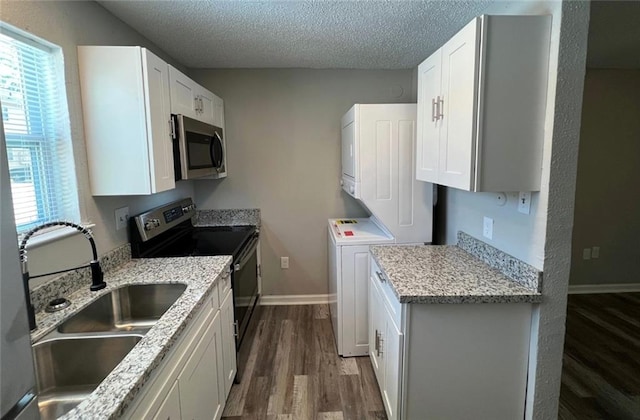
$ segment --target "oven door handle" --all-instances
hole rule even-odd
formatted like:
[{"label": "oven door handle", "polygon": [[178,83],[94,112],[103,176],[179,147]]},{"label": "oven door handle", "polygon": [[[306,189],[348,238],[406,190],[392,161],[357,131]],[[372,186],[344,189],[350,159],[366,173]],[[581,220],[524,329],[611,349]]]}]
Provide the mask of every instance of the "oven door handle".
[{"label": "oven door handle", "polygon": [[237,272],[243,269],[246,264],[250,259],[254,251],[256,250],[259,237],[256,235],[251,238],[249,243],[245,247],[242,253],[239,258],[239,262],[234,265],[234,271]]}]

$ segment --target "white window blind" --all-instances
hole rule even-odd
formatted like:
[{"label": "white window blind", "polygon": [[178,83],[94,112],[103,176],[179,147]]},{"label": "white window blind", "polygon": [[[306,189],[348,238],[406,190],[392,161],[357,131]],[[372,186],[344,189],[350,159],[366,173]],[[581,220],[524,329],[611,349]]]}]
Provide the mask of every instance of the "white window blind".
[{"label": "white window blind", "polygon": [[38,42],[2,27],[0,34],[0,97],[17,231],[21,233],[45,222],[62,219],[79,222],[78,201],[65,89],[61,48]]}]

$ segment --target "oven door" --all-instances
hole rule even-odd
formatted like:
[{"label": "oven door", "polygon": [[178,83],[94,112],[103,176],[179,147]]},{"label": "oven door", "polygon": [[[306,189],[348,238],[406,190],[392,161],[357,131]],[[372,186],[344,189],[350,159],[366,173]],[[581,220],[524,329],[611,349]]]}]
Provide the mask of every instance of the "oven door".
[{"label": "oven door", "polygon": [[214,177],[221,172],[225,172],[224,163],[224,144],[222,136],[222,129],[181,115],[172,115],[174,138],[174,156],[176,180],[209,177]]},{"label": "oven door", "polygon": [[231,279],[234,302],[234,308],[235,320],[237,327],[237,348],[240,348],[242,341],[245,336],[250,319],[259,296],[258,291],[258,276],[257,253],[258,236],[253,236],[243,249],[234,264],[234,268]]}]

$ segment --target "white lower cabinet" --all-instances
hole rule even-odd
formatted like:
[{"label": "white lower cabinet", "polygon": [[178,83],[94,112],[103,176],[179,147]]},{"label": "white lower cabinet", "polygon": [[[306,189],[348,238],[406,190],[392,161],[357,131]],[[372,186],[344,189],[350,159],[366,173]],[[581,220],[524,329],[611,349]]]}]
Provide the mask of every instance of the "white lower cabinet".
[{"label": "white lower cabinet", "polygon": [[222,414],[223,401],[224,396],[221,389],[225,385],[218,382],[218,370],[222,368],[222,347],[220,313],[217,312],[212,322],[208,325],[199,342],[191,354],[178,378],[180,390],[180,398],[181,414],[183,419],[219,419]]},{"label": "white lower cabinet", "polygon": [[224,394],[228,395],[236,375],[237,370],[236,347],[235,335],[234,314],[232,290],[229,289],[221,304],[220,311],[222,328],[223,360],[222,379]]},{"label": "white lower cabinet", "polygon": [[165,398],[160,407],[153,417],[154,420],[172,420],[181,419],[180,402],[180,398],[178,382],[176,379],[168,394]]},{"label": "white lower cabinet", "polygon": [[236,367],[235,338],[233,334],[233,302],[231,289],[226,287],[226,295],[221,306],[218,289],[228,283],[228,278],[222,278],[216,285],[211,297],[193,318],[190,324],[169,353],[142,389],[140,395],[122,417],[131,419],[194,420],[210,419],[220,420],[235,375]]},{"label": "white lower cabinet", "polygon": [[394,318],[385,305],[383,293],[377,285],[378,279],[375,269],[379,272],[376,266],[372,264],[369,288],[370,298],[370,340],[369,345],[371,362],[379,385],[385,409],[389,420],[398,419],[399,404],[400,372],[402,356],[402,334],[395,322]]},{"label": "white lower cabinet", "polygon": [[369,353],[388,419],[411,420],[452,419],[484,419],[507,420],[524,418],[532,305],[527,303],[473,304],[400,304],[376,262],[371,258],[369,289]]}]

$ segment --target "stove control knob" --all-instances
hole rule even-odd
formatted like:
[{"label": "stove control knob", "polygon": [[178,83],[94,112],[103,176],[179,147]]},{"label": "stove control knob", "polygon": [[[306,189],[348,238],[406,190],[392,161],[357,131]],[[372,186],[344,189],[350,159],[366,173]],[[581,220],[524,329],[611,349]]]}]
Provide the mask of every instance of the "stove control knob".
[{"label": "stove control knob", "polygon": [[145,222],[144,227],[144,229],[148,231],[160,226],[160,220],[158,219],[149,219]]},{"label": "stove control knob", "polygon": [[355,191],[355,190],[353,186],[349,186],[349,191],[352,195]]}]

